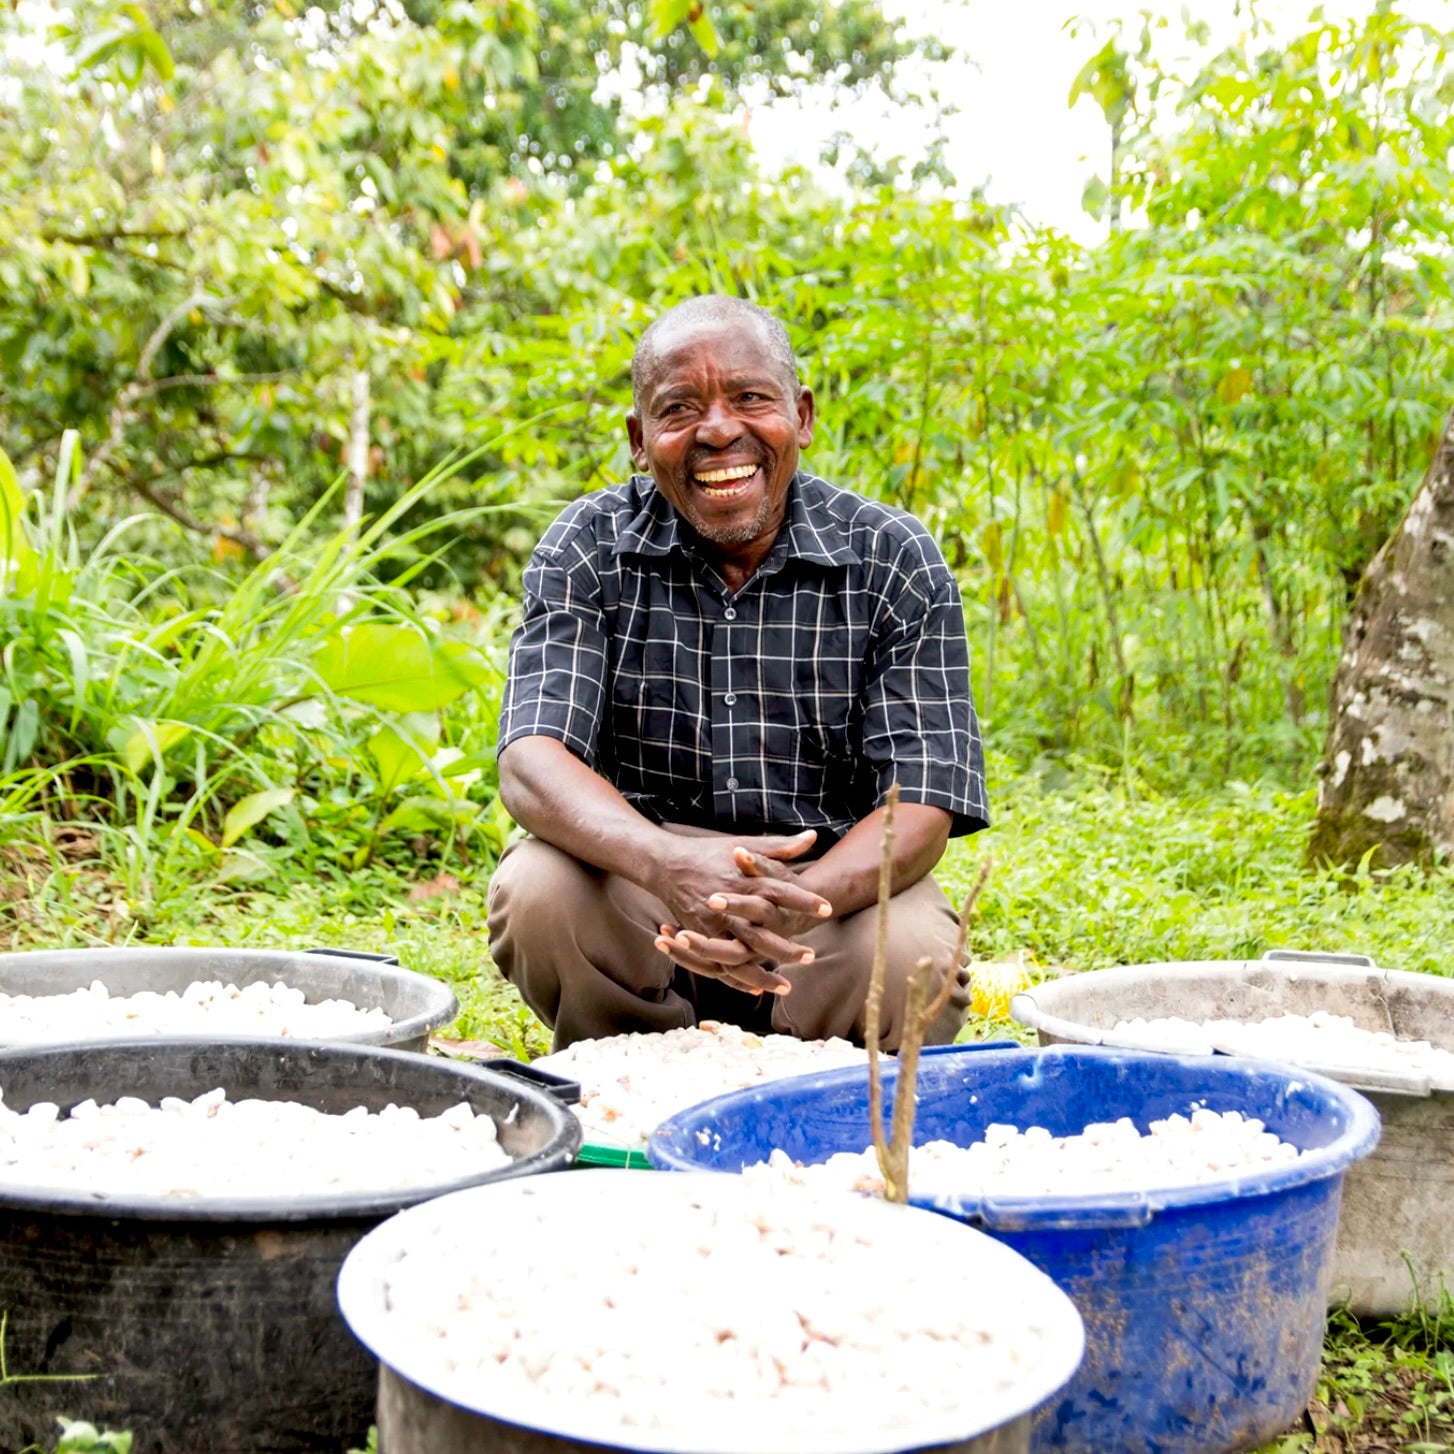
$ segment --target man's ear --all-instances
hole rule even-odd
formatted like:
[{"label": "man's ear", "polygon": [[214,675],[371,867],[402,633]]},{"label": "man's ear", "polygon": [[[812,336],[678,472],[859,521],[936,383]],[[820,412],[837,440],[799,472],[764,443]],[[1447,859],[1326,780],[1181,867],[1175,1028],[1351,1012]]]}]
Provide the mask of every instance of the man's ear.
[{"label": "man's ear", "polygon": [[641,422],[634,409],[626,415],[626,424],[632,459],[637,469],[644,473],[650,473],[644,445],[644,436]]},{"label": "man's ear", "polygon": [[797,400],[798,430],[798,445],[801,450],[809,447],[812,441],[816,416],[814,398],[811,390],[805,387],[800,390]]}]

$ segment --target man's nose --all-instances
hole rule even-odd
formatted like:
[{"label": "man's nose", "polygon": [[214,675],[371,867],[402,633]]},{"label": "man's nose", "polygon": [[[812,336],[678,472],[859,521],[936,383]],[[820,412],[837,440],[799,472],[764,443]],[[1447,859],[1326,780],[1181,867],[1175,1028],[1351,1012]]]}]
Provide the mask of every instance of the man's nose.
[{"label": "man's nose", "polygon": [[740,421],[728,404],[722,401],[714,401],[707,406],[699,419],[696,432],[699,442],[714,448],[722,448],[734,442],[742,433]]}]

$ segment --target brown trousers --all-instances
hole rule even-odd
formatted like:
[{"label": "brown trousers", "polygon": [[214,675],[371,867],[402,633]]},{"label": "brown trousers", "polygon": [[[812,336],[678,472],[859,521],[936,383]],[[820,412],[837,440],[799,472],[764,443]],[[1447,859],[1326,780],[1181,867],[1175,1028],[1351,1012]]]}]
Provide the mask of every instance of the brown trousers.
[{"label": "brown trousers", "polygon": [[[625,878],[590,867],[538,839],[527,838],[512,845],[502,857],[490,886],[488,923],[493,960],[538,1017],[553,1029],[556,1050],[584,1038],[689,1027],[704,1019],[722,1020],[762,1033],[773,1031],[811,1040],[839,1036],[863,1043],[865,1008],[876,932],[877,906],[817,925],[798,937],[816,951],[813,962],[777,970],[793,984],[788,995],[751,995],[674,966],[653,944],[668,911],[658,899]],[[893,1050],[900,1039],[908,978],[919,959],[928,955],[942,980],[957,941],[957,917],[934,880],[927,876],[891,899],[888,964],[881,1022],[883,1046]],[[956,965],[956,986],[944,1011],[930,1029],[926,1044],[951,1043],[964,1021],[969,1001],[968,972]]]}]

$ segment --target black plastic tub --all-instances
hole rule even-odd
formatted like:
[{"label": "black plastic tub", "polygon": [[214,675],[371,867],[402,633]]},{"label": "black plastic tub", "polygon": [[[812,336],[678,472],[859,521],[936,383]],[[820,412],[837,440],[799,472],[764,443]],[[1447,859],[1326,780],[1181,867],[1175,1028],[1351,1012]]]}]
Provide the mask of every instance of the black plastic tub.
[{"label": "black plastic tub", "polygon": [[220,1085],[230,1097],[294,1101],[325,1111],[403,1104],[432,1115],[460,1101],[493,1118],[512,1165],[402,1192],[300,1197],[282,1203],[253,1199],[110,1198],[101,1186],[88,1195],[0,1183],[0,1308],[6,1313],[5,1360],[12,1382],[0,1391],[0,1449],[52,1444],[60,1415],[134,1431],[136,1454],[342,1452],[363,1443],[372,1420],[377,1370],[336,1312],[334,1286],[342,1260],[360,1236],[389,1215],[450,1190],[567,1167],[580,1146],[581,1128],[571,1113],[546,1093],[465,1064],[393,1050],[316,1042],[131,1039],[0,1051],[0,1089],[11,1110],[53,1100],[65,1111],[85,1099],[194,1097]]},{"label": "black plastic tub", "polygon": [[[150,946],[0,953],[0,994],[40,996],[70,993],[100,980],[113,996],[185,990],[192,982],[216,980],[243,988],[260,981],[301,990],[310,1004],[329,998],[349,1000],[360,1009],[380,1009],[391,1018],[392,1024],[326,1037],[332,1042],[387,1046],[423,1051],[430,1033],[454,1018],[459,1005],[448,985],[401,966],[394,956],[339,949],[313,949],[305,951]],[[0,1047],[19,1044],[0,1026]]]}]

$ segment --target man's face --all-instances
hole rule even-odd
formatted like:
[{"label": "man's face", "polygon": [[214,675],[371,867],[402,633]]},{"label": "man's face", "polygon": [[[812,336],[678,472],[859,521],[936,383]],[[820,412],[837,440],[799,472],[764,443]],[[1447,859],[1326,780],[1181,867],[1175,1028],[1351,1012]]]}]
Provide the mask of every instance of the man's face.
[{"label": "man's face", "polygon": [[627,417],[632,454],[637,469],[650,473],[659,489],[701,538],[739,554],[744,546],[755,546],[765,554],[783,522],[787,490],[797,466],[799,450],[812,442],[814,411],[811,392],[797,389],[787,370],[769,349],[760,324],[746,318],[722,322],[685,323],[660,335],[649,372],[640,389],[639,410]]}]

